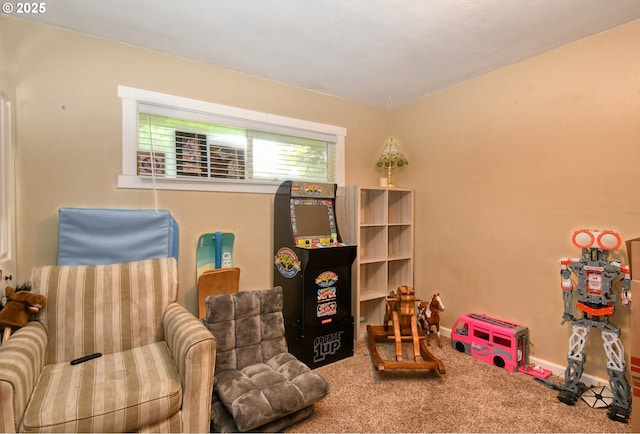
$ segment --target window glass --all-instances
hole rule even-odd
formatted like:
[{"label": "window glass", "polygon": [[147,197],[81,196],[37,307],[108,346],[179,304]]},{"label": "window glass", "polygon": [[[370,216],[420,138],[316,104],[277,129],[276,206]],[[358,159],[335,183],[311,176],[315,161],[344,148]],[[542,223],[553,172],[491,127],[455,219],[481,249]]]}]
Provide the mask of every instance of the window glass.
[{"label": "window glass", "polygon": [[476,328],[475,328],[473,332],[474,336],[483,340],[488,341],[489,341],[489,336],[490,338],[489,332]]},{"label": "window glass", "polygon": [[494,343],[500,345],[504,347],[510,348],[512,340],[505,336],[501,336],[497,334],[494,334]]},{"label": "window glass", "polygon": [[[324,141],[263,132],[234,127],[155,115],[147,113],[139,113],[138,152],[150,153],[164,160],[164,172],[152,174],[150,170],[137,170],[142,176],[157,175],[169,177],[197,177],[242,180],[247,179],[273,181],[296,180],[334,183],[335,179],[335,169],[331,163],[330,155],[335,148],[335,144]],[[147,161],[139,159],[139,163],[147,169],[151,168]]]}]

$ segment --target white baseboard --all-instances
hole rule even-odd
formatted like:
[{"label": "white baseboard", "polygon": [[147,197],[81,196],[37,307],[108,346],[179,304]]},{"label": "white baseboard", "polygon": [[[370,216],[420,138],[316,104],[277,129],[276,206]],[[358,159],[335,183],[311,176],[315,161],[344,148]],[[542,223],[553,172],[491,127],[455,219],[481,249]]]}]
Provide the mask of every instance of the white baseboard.
[{"label": "white baseboard", "polygon": [[[564,373],[566,366],[559,365],[536,357],[530,357],[530,362],[543,368],[551,371],[553,375],[564,377]],[[584,373],[580,380],[587,386],[604,386],[609,384],[609,380]],[[440,331],[443,336],[450,338],[451,336],[451,329],[440,326]]]}]

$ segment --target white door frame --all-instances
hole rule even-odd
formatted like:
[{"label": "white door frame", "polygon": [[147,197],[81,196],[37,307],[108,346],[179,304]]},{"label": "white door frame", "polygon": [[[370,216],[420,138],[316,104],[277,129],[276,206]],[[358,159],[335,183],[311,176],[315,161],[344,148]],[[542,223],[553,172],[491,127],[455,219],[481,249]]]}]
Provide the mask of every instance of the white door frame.
[{"label": "white door frame", "polygon": [[4,75],[0,74],[0,297],[4,295],[6,285],[14,288],[18,284],[16,274],[16,231],[15,172],[15,124],[14,89]]}]

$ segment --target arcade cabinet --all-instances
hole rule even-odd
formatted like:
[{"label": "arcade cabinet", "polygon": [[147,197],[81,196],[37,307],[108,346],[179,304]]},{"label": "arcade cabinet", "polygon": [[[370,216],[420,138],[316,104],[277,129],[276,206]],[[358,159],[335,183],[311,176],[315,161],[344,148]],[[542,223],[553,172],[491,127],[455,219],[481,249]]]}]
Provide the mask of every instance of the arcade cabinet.
[{"label": "arcade cabinet", "polygon": [[285,335],[290,352],[313,369],[354,355],[354,321],[351,308],[351,268],[356,255],[356,246],[342,243],[338,230],[335,209],[335,198],[337,186],[333,184],[284,181],[278,189],[274,201],[274,285],[283,287],[283,314],[285,322]]}]

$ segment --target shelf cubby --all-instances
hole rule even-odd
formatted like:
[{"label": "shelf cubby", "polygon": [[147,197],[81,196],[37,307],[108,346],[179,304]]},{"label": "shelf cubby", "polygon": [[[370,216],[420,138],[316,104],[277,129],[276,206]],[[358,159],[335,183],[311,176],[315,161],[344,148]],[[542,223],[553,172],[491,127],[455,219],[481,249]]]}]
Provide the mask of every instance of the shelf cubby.
[{"label": "shelf cubby", "polygon": [[377,226],[360,226],[360,244],[358,244],[358,254],[361,260],[362,261],[367,262],[385,259],[387,255],[387,226],[375,225]]},{"label": "shelf cubby", "polygon": [[359,290],[359,300],[367,300],[385,297],[387,293],[387,271],[388,269],[386,261],[378,261],[380,262],[362,263],[359,266],[360,287]]},{"label": "shelf cubby", "polygon": [[388,224],[406,224],[411,225],[413,222],[413,192],[405,190],[388,190]]},{"label": "shelf cubby", "polygon": [[395,290],[400,286],[404,285],[413,286],[413,258],[406,258],[408,259],[392,260],[388,262],[388,277],[387,281],[388,285],[388,290]]},{"label": "shelf cubby", "polygon": [[399,258],[410,258],[413,253],[413,249],[412,226],[408,225],[401,225],[395,226],[388,226],[388,251],[387,256],[392,259]]},{"label": "shelf cubby", "polygon": [[360,203],[359,201],[360,217],[359,222],[363,225],[386,224],[387,215],[385,195],[385,190],[379,189],[360,190]]}]

